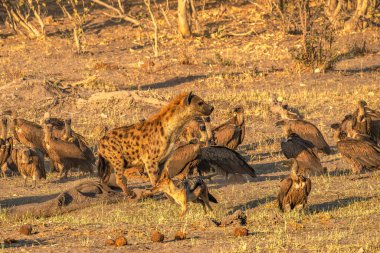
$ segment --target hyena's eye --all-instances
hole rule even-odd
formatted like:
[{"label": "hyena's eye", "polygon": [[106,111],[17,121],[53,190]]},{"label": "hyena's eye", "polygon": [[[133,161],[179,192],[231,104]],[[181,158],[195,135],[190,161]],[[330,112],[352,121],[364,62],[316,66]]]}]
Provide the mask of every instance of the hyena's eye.
[{"label": "hyena's eye", "polygon": [[198,104],[200,106],[201,106],[205,103],[203,101],[199,101]]}]

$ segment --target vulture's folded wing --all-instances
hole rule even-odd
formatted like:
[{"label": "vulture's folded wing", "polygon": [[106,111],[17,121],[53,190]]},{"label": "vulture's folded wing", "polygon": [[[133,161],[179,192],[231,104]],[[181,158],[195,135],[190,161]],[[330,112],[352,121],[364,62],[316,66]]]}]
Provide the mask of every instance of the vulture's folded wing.
[{"label": "vulture's folded wing", "polygon": [[241,155],[235,151],[225,147],[219,146],[211,146],[207,147],[201,148],[201,155],[200,153],[201,160],[205,160],[214,168],[216,167],[218,172],[222,172],[230,174],[247,174],[252,177],[256,177],[254,169],[249,165],[247,163]]}]

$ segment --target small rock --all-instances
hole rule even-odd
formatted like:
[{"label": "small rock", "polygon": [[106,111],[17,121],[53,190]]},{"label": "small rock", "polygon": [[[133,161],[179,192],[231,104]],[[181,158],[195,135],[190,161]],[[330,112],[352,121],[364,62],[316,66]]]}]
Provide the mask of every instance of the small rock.
[{"label": "small rock", "polygon": [[241,210],[237,210],[232,214],[228,216],[223,219],[222,220],[220,225],[221,227],[225,227],[231,225],[246,225],[247,217],[245,213]]},{"label": "small rock", "polygon": [[151,235],[151,241],[154,242],[163,242],[164,240],[164,235],[162,234],[158,231],[153,231]]},{"label": "small rock", "polygon": [[127,239],[123,236],[118,237],[115,241],[115,245],[118,246],[118,247],[127,245]]},{"label": "small rock", "polygon": [[242,227],[237,227],[239,228],[235,228],[234,232],[234,236],[237,237],[247,236],[248,234],[248,230],[246,228]]},{"label": "small rock", "polygon": [[19,232],[24,235],[31,235],[32,231],[32,225],[26,224],[28,225],[25,225],[21,226]]},{"label": "small rock", "polygon": [[186,233],[185,233],[181,231],[177,231],[175,235],[175,240],[182,240],[186,239]]},{"label": "small rock", "polygon": [[106,247],[107,246],[111,246],[115,245],[115,241],[111,239],[107,239],[105,242]]}]

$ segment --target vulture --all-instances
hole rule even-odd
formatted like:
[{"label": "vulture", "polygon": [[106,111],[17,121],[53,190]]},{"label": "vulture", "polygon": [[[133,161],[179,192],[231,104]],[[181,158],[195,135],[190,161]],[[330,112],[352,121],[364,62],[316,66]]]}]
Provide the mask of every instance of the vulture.
[{"label": "vulture", "polygon": [[242,107],[238,107],[233,110],[234,116],[225,123],[213,129],[213,135],[215,144],[219,146],[224,146],[230,149],[235,149],[243,142],[245,135],[244,109]]},{"label": "vulture", "polygon": [[199,174],[213,172],[223,175],[225,175],[225,178],[228,179],[229,174],[246,174],[253,178],[256,177],[255,171],[244,159],[239,153],[233,150],[226,147],[220,146],[210,146],[208,147],[204,147],[200,149],[200,156],[196,165],[196,169],[198,170]]},{"label": "vulture", "polygon": [[337,143],[337,148],[344,158],[350,163],[353,173],[356,174],[360,173],[364,168],[370,169],[375,168],[380,168],[380,147],[378,146],[371,140],[360,134],[356,139],[348,137],[346,133],[340,131],[339,138],[340,139]]},{"label": "vulture", "polygon": [[42,152],[34,148],[21,147],[19,148],[13,148],[11,156],[9,160],[8,160],[10,168],[16,168],[24,179],[24,186],[26,186],[27,180],[28,177],[32,177],[33,181],[33,187],[36,187],[36,180],[39,179],[39,180],[43,178],[46,179],[46,174],[44,162],[44,156]]},{"label": "vulture", "polygon": [[[6,118],[2,118],[1,123],[2,123],[1,127],[0,146],[0,167],[3,168],[3,166],[7,161],[11,155],[11,154],[13,147],[13,140],[10,136],[8,139],[7,134],[8,130],[7,125],[7,120]],[[3,176],[5,175],[5,171],[2,170]]]},{"label": "vulture", "polygon": [[290,175],[286,178],[280,181],[280,188],[278,196],[278,201],[279,209],[283,212],[289,212],[295,208],[299,210],[303,209],[307,203],[307,198],[310,193],[311,189],[311,180],[302,175],[297,174],[298,168],[297,160],[293,160],[293,163],[291,169]]},{"label": "vulture", "polygon": [[282,151],[286,158],[290,159],[294,158],[297,162],[299,170],[298,173],[304,175],[304,176],[319,175],[323,174],[325,169],[322,166],[319,158],[317,153],[315,152],[314,147],[312,143],[301,138],[296,134],[291,134],[286,140],[281,142],[281,147]]},{"label": "vulture", "polygon": [[193,119],[186,124],[179,138],[178,139],[179,142],[188,142],[192,140],[193,139],[200,139],[200,133],[199,129],[201,124],[204,124],[204,122],[202,118],[200,117],[195,117],[197,118]]},{"label": "vulture", "polygon": [[186,178],[196,170],[200,174],[214,172],[224,175],[227,179],[229,174],[247,174],[252,177],[256,177],[254,169],[248,165],[242,156],[235,151],[223,146],[210,146],[206,129],[200,125],[201,141],[197,140],[193,140],[188,143],[178,147],[167,160],[164,167],[164,171],[166,171],[170,178],[177,177],[181,179]]},{"label": "vulture", "polygon": [[58,139],[53,138],[52,134],[53,130],[53,126],[50,124],[44,124],[44,142],[48,156],[51,158],[54,163],[58,165],[58,170],[59,168],[61,178],[67,178],[67,174],[70,169],[75,167],[80,168],[84,172],[88,172],[93,173],[93,163],[87,158],[85,153],[74,143]]},{"label": "vulture", "polygon": [[[12,130],[14,138],[19,142],[28,147],[40,149],[46,155],[46,151],[44,145],[44,132],[42,126],[36,123],[20,118],[16,117],[16,113],[11,111],[7,111],[2,114],[11,116],[12,122]],[[53,128],[52,133],[52,137],[61,139],[65,132],[65,124],[63,120],[55,118],[50,118],[50,114],[45,114],[44,119],[47,123],[51,124]],[[84,138],[80,135],[72,131],[72,135],[84,142]]]},{"label": "vulture", "polygon": [[64,133],[62,137],[62,140],[74,143],[83,153],[88,160],[92,163],[94,164],[96,160],[95,156],[91,150],[87,145],[87,144],[82,136],[78,134],[73,133],[72,129],[71,128],[71,119],[69,118],[64,120],[65,129]]},{"label": "vulture", "polygon": [[304,120],[281,120],[276,123],[276,127],[282,127],[286,137],[290,136],[292,133],[296,134],[303,139],[310,142],[314,145],[316,149],[326,154],[331,154],[331,150],[320,131],[316,126],[309,122]]},{"label": "vulture", "polygon": [[303,117],[302,116],[298,110],[294,108],[290,108],[287,104],[283,104],[280,100],[279,102],[275,96],[271,96],[273,97],[269,100],[273,103],[270,106],[270,110],[273,114],[278,115],[282,118],[280,119],[303,119]]},{"label": "vulture", "polygon": [[185,179],[190,172],[190,170],[200,154],[200,142],[196,139],[192,139],[189,143],[181,145],[174,150],[171,155],[167,160],[164,167],[164,171],[166,171],[169,178],[177,177],[180,179]]},{"label": "vulture", "polygon": [[371,140],[377,143],[377,145],[380,145],[380,112],[369,108],[365,105],[367,105],[365,101],[359,101],[357,110],[352,113],[345,116],[341,123],[336,123],[331,125],[331,129],[332,128],[340,131],[335,131],[334,139],[338,139],[338,136],[341,131],[343,132],[350,138],[358,139],[358,137],[369,136]]}]

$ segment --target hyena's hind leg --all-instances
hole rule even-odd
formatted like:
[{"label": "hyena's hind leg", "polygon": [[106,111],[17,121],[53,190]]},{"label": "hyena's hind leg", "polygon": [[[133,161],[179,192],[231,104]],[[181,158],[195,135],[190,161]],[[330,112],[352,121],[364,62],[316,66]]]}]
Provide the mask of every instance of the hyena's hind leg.
[{"label": "hyena's hind leg", "polygon": [[116,185],[120,187],[125,195],[133,197],[134,196],[135,196],[134,192],[128,189],[127,184],[127,180],[124,175],[124,170],[127,166],[127,163],[124,158],[120,155],[116,156],[114,156],[111,158],[109,160],[111,167],[114,169],[115,173]]}]

